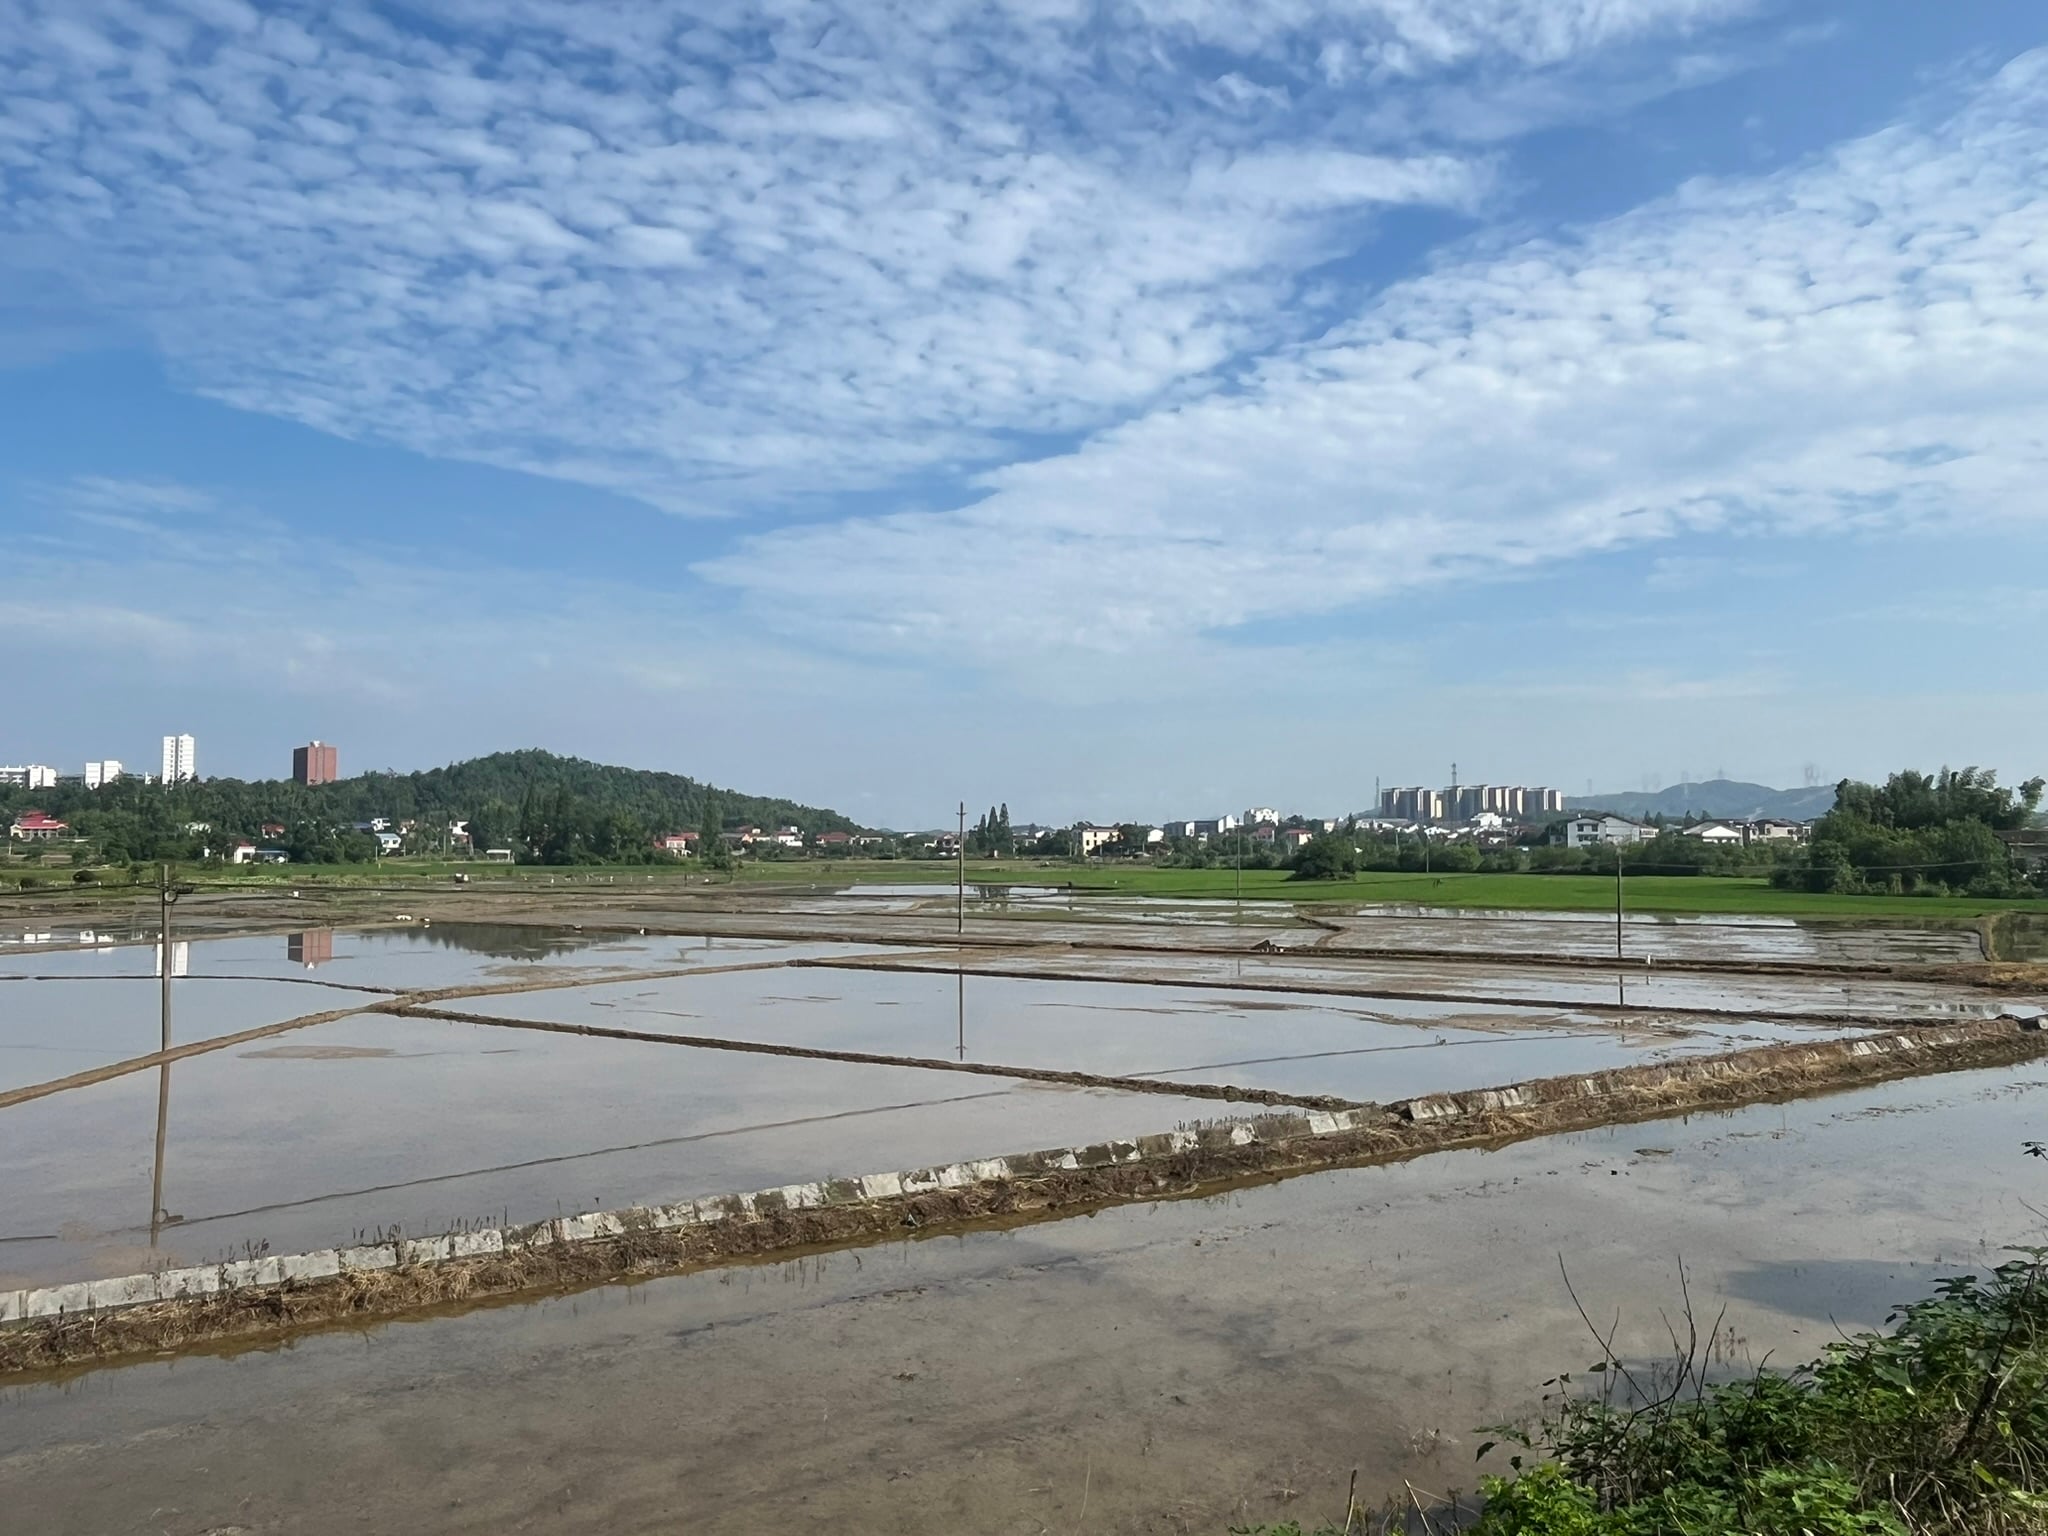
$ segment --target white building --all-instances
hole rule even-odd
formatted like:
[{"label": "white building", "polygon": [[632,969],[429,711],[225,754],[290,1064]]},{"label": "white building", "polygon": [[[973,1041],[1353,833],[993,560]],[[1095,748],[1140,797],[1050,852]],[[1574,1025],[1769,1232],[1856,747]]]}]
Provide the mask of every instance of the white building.
[{"label": "white building", "polygon": [[0,785],[25,788],[33,790],[55,788],[58,780],[57,770],[52,766],[37,764],[0,767]]},{"label": "white building", "polygon": [[1806,841],[1811,832],[1810,824],[1770,818],[1749,823],[1748,833],[1752,841]]},{"label": "white building", "polygon": [[97,789],[119,780],[123,775],[123,764],[118,760],[89,761],[84,764],[83,781],[86,789]]},{"label": "white building", "polygon": [[1748,831],[1743,825],[1717,821],[1699,823],[1692,827],[1683,829],[1683,835],[1694,838],[1709,845],[1724,846],[1742,845],[1748,841]]},{"label": "white building", "polygon": [[1566,823],[1566,842],[1569,847],[1577,848],[1598,845],[1634,844],[1651,840],[1655,835],[1655,829],[1647,824],[1609,813],[1595,813],[1574,817]]},{"label": "white building", "polygon": [[1273,823],[1277,825],[1282,818],[1276,809],[1268,807],[1255,807],[1246,810],[1243,817],[1243,823],[1250,825],[1256,825],[1260,823]]},{"label": "white building", "polygon": [[1089,856],[1121,837],[1120,828],[1113,826],[1090,826],[1078,828],[1079,851],[1084,856]]},{"label": "white building", "polygon": [[191,781],[196,778],[196,749],[194,737],[190,734],[166,735],[162,740],[162,758],[161,781],[166,784]]}]

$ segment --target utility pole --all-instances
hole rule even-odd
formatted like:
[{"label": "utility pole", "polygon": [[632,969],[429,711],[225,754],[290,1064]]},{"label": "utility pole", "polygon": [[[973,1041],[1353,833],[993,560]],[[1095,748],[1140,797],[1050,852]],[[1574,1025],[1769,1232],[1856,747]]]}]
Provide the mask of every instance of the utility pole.
[{"label": "utility pole", "polygon": [[[182,891],[172,886],[170,865],[166,863],[160,867],[161,1051],[167,1055],[171,1047],[171,985],[174,955],[171,910]],[[170,1062],[164,1059],[159,1067],[159,1087],[152,1180],[151,1245],[156,1246],[164,1213],[162,1184],[167,1129]]]},{"label": "utility pole", "polygon": [[174,899],[171,888],[171,866],[167,862],[160,867],[161,1025],[161,1049],[167,1052],[171,1046],[172,946],[171,906]]},{"label": "utility pole", "polygon": [[1619,965],[1624,959],[1623,929],[1624,894],[1623,883],[1623,865],[1624,843],[1617,842],[1614,846],[1616,858],[1616,919],[1615,940],[1616,958]]},{"label": "utility pole", "polygon": [[956,841],[957,900],[956,919],[956,933],[964,937],[964,826],[965,806],[962,800],[958,808],[959,829]]}]

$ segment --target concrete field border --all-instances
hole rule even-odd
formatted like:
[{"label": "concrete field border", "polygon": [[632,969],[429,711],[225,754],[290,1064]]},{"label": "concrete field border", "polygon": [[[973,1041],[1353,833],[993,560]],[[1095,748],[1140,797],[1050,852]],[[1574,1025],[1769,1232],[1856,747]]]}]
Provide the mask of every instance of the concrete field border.
[{"label": "concrete field border", "polygon": [[534,1223],[383,1241],[0,1293],[0,1375],[226,1338],[266,1336],[542,1289],[582,1286],[1013,1220],[1048,1219],[1116,1204],[1205,1194],[1235,1184],[1686,1113],[1824,1093],[1901,1077],[2023,1062],[2048,1053],[2041,1022],[2003,1019],[1741,1051],[1340,1110],[1261,1115],[1121,1140],[848,1178],[828,1178],[733,1195],[577,1215]]}]

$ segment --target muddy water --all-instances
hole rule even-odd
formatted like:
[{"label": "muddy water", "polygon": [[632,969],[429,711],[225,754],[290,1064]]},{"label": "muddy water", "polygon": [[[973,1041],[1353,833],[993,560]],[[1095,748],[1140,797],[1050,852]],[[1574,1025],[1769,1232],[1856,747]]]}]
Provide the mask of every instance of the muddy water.
[{"label": "muddy water", "polygon": [[1255,1110],[1229,1102],[1026,1084],[1007,1079],[747,1055],[369,1016],[325,1025],[181,1062],[170,1068],[161,1208],[173,1217],[149,1247],[157,1110],[164,1074],[154,1070],[0,1110],[0,1163],[9,1173],[0,1219],[0,1286],[136,1271],[152,1262],[205,1263],[259,1244],[281,1253],[343,1242],[376,1228],[418,1233],[767,1187],[808,1179],[902,1169],[982,1155],[1087,1143]]},{"label": "muddy water", "polygon": [[[179,946],[179,975],[310,979],[400,990],[447,987],[559,975],[573,977],[619,971],[751,963],[772,959],[812,958],[866,952],[862,945],[797,943],[752,938],[615,936],[531,926],[452,923],[366,931],[318,928],[265,936],[194,940]],[[0,976],[155,976],[156,948],[153,940],[85,951],[0,955]]]},{"label": "muddy water", "polygon": [[[101,976],[77,975],[54,981],[0,980],[0,1091],[47,1081],[159,1050],[163,1039],[159,980],[151,975],[119,974],[118,966],[133,963],[135,951],[100,954],[41,956],[45,961],[96,962],[116,966],[116,972]],[[303,986],[281,981],[174,978],[172,1036],[174,1043],[190,1043],[310,1013],[359,1006],[369,1000],[364,994],[321,985]]]},{"label": "muddy water", "polygon": [[889,1530],[896,1533],[1206,1532],[1265,1518],[1337,1519],[1353,1469],[1366,1497],[1471,1484],[1478,1426],[1525,1410],[1547,1377],[1595,1357],[1557,1273],[1560,1253],[1590,1311],[1621,1320],[1618,1349],[1637,1362],[1662,1356],[1682,1258],[1704,1326],[1724,1307],[1722,1358],[1802,1360],[1958,1268],[1979,1268],[2037,1233],[2048,1177],[2017,1150],[2048,1116],[2048,1073],[2040,1069],[1894,1084],[1832,1099],[1308,1177],[1223,1197],[590,1292],[536,1304],[300,1341],[285,1353],[143,1364],[0,1394],[0,1498],[22,1528],[64,1536],[122,1530],[360,1532]]},{"label": "muddy water", "polygon": [[806,967],[800,969],[640,981],[482,1000],[475,1010],[499,1016],[872,1053],[1185,1080],[1377,1101],[1627,1065],[1639,1061],[1825,1032],[1759,1025],[1619,1029],[1593,1016],[1558,1010],[1491,1008],[1397,1001],[1356,1005],[1308,996]]},{"label": "muddy water", "polygon": [[[1688,959],[1800,964],[1954,963],[1984,960],[1983,945],[1973,927],[1930,928],[1907,924],[1823,922],[1753,916],[1675,916],[1630,913],[1622,926],[1625,953],[1679,964]],[[1471,954],[1533,952],[1607,958],[1615,952],[1615,923],[1611,914],[1522,912],[1484,909],[1461,911],[1389,905],[1364,907],[1349,915],[1318,914],[1341,924],[1343,933],[1331,943]]]},{"label": "muddy water", "polygon": [[[180,942],[173,951],[172,1043],[193,1043],[312,1013],[367,1005],[382,991],[573,982],[640,971],[758,964],[874,953],[858,946],[724,938],[641,938],[602,940],[531,928],[453,925],[363,933],[310,930],[283,935]],[[13,956],[0,959],[0,1091],[41,1083],[153,1052],[163,1039],[158,953],[154,943]]]},{"label": "muddy water", "polygon": [[2026,962],[2048,962],[2048,913],[2009,911],[2000,915],[1995,931],[1995,958],[2000,960]]},{"label": "muddy water", "polygon": [[1961,987],[1849,977],[1778,977],[1656,971],[1636,966],[1611,972],[1543,969],[1485,962],[1390,959],[1356,961],[1292,955],[1092,954],[1081,960],[1067,953],[1031,951],[1005,953],[986,962],[991,969],[1057,975],[1085,966],[1091,973],[1165,985],[1181,979],[1337,991],[1370,997],[1380,992],[1519,1002],[1563,1008],[1618,1004],[1641,1009],[1685,1009],[1744,1015],[1762,1012],[1794,1016],[1856,1015],[1860,1017],[1910,1019],[1973,1018],[1996,1016],[2007,999]]}]

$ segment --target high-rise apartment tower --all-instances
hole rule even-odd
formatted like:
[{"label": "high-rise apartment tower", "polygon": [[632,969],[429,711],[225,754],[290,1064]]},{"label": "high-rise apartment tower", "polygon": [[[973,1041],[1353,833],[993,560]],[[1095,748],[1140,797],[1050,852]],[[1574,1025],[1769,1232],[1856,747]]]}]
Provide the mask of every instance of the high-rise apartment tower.
[{"label": "high-rise apartment tower", "polygon": [[161,781],[166,784],[190,781],[196,777],[196,750],[194,737],[190,734],[166,735],[162,740],[162,764]]},{"label": "high-rise apartment tower", "polygon": [[307,745],[294,748],[292,776],[300,785],[320,785],[334,782],[338,777],[338,754],[335,745],[315,740]]}]

